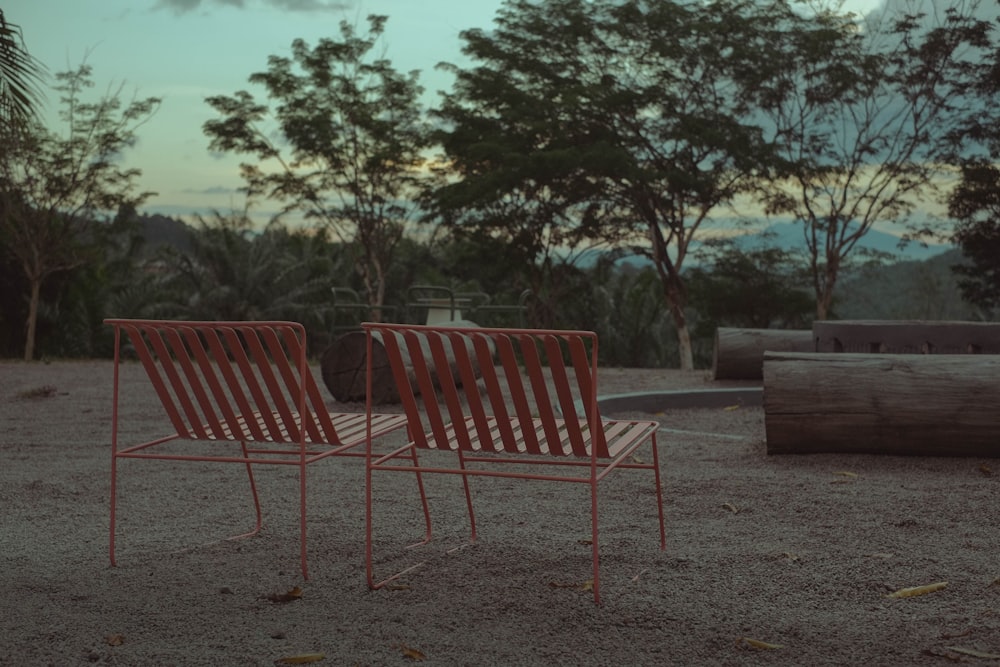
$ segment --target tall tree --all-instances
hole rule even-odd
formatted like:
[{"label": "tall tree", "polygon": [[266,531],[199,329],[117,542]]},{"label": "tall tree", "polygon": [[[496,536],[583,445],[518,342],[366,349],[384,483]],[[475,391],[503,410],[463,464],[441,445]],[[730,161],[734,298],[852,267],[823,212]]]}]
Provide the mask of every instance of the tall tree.
[{"label": "tall tree", "polygon": [[755,123],[748,80],[764,67],[770,45],[766,36],[772,13],[790,12],[788,6],[717,0],[709,3],[591,0],[510,0],[499,10],[494,31],[472,30],[462,33],[465,54],[477,64],[466,69],[452,67],[458,81],[438,112],[446,127],[441,140],[456,180],[435,192],[434,208],[450,224],[471,225],[519,245],[529,252],[552,246],[565,249],[583,242],[627,243],[653,261],[678,337],[681,369],[694,367],[686,314],[687,298],[683,270],[691,243],[712,212],[728,204],[769,169],[771,153]]},{"label": "tall tree", "polygon": [[[414,216],[418,190],[427,173],[423,170],[428,134],[419,99],[418,72],[400,75],[384,57],[372,57],[387,20],[385,16],[368,16],[368,35],[361,38],[347,21],[340,24],[340,40],[323,39],[312,49],[302,40],[292,42],[292,58],[270,56],[267,71],[250,75],[250,82],[263,85],[276,104],[272,110],[244,90],[231,97],[217,96],[206,100],[223,118],[207,121],[203,127],[214,150],[251,155],[258,160],[241,166],[249,197],[268,197],[285,203],[285,212],[297,211],[342,242],[355,245],[360,251],[356,266],[373,306],[383,304],[388,266],[408,220]],[[274,127],[281,138],[272,141]]]},{"label": "tall tree", "polygon": [[864,19],[825,8],[817,13],[812,25],[786,31],[778,73],[762,82],[759,100],[792,175],[771,183],[761,197],[768,211],[801,222],[809,257],[818,319],[828,317],[842,268],[856,251],[859,241],[878,223],[905,223],[921,199],[933,190],[936,178],[941,175],[943,141],[974,107],[970,102],[978,53],[990,48],[991,25],[975,16],[972,5],[954,5],[935,15],[925,16],[916,2],[903,1],[899,10],[871,15]]},{"label": "tall tree", "polygon": [[100,258],[102,238],[112,230],[120,209],[133,209],[152,193],[136,191],[136,180],[141,174],[140,170],[122,166],[122,153],[136,142],[136,130],[152,116],[159,104],[158,98],[133,99],[125,105],[122,100],[122,86],[111,90],[94,101],[84,100],[85,90],[93,85],[90,66],[82,65],[75,70],[58,74],[55,90],[61,94],[60,118],[65,123],[64,134],[53,133],[37,122],[30,123],[19,140],[8,145],[0,160],[0,243],[21,267],[29,289],[24,354],[26,360],[33,360],[38,311],[43,285],[54,275],[72,270]]}]

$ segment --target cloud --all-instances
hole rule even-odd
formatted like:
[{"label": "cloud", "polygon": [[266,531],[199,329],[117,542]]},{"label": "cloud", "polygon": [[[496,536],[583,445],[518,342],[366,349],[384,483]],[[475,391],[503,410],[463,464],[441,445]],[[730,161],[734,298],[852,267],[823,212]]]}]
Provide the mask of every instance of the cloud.
[{"label": "cloud", "polygon": [[154,9],[166,9],[171,10],[178,15],[197,10],[201,7],[234,7],[240,9],[245,9],[253,5],[259,5],[289,11],[305,12],[340,11],[350,8],[351,3],[332,0],[157,0]]}]

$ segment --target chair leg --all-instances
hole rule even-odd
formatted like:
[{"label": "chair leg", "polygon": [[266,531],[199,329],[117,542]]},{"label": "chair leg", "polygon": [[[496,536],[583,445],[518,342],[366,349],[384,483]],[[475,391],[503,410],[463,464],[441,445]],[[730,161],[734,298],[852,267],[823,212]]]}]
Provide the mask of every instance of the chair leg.
[{"label": "chair leg", "polygon": [[[253,500],[256,517],[254,528],[249,532],[233,536],[226,539],[231,540],[241,539],[253,536],[259,533],[262,527],[262,513],[252,465],[248,460],[245,464]],[[244,458],[248,458],[248,454],[247,447],[245,442],[241,442],[242,449]]]},{"label": "chair leg", "polygon": [[656,439],[656,434],[654,433],[651,440],[652,450],[652,465],[655,477],[656,492],[660,537],[660,547],[661,551],[666,549],[665,521],[664,515],[661,480],[660,470],[658,456],[658,449]]},{"label": "chair leg", "polygon": [[110,504],[110,526],[109,555],[110,563],[112,567],[116,566],[116,528],[117,482],[117,456],[113,456],[111,475]]},{"label": "chair leg", "polygon": [[306,464],[303,462],[300,466],[300,472],[299,476],[300,482],[300,563],[304,581],[309,579],[307,563],[307,548],[306,501],[307,497],[306,488]]},{"label": "chair leg", "polygon": [[[420,562],[379,581],[375,579],[373,563],[373,511],[372,470],[369,459],[366,463],[365,498],[366,531],[365,538],[365,568],[368,587],[372,590],[377,590],[382,588],[393,581],[425,564],[425,562]],[[425,519],[425,536],[423,540],[409,546],[411,548],[427,544],[431,539],[432,535],[429,508],[421,473],[417,470],[416,477]],[[410,447],[410,459],[413,463],[414,468],[420,468],[415,447]]]},{"label": "chair leg", "polygon": [[[466,499],[470,523],[470,542],[475,542],[477,538],[477,529],[473,507],[469,476],[463,473],[462,478]],[[466,468],[464,456],[461,450],[458,451],[459,466],[464,471]]]},{"label": "chair leg", "polygon": [[432,537],[432,532],[431,521],[428,502],[423,481],[422,474],[419,470],[419,462],[416,447],[410,449],[410,457],[414,467],[417,471],[415,473],[425,521],[425,536],[423,540],[411,546],[417,546],[428,543]]},{"label": "chair leg", "polygon": [[600,584],[599,567],[598,517],[598,482],[593,476],[590,483],[591,491],[592,539],[591,537],[593,569],[592,590],[595,604],[600,605],[600,595],[599,588]]}]

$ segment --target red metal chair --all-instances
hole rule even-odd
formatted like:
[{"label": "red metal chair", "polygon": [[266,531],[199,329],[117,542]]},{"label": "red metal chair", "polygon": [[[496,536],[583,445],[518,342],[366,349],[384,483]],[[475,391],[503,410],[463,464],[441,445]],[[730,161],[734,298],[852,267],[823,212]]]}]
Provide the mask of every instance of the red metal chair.
[{"label": "red metal chair", "polygon": [[[404,572],[377,582],[373,570],[373,472],[447,473],[462,476],[473,541],[478,537],[469,478],[477,475],[575,483],[590,487],[593,576],[592,589],[595,602],[600,604],[598,520],[598,484],[617,468],[647,469],[653,473],[661,550],[666,548],[661,486],[656,443],[657,421],[602,420],[597,407],[597,337],[593,332],[407,325],[364,323],[367,339],[368,412],[374,432],[377,421],[372,402],[373,355],[389,363],[408,421],[409,443],[390,452],[378,454],[368,447],[366,491],[366,570],[369,587],[378,589]],[[435,450],[456,453],[450,464],[421,465],[417,450]],[[651,463],[640,462],[631,456],[648,441],[652,450]],[[543,472],[525,472],[524,464],[546,464]],[[432,538],[429,524],[423,544]]]},{"label": "red metal chair", "polygon": [[[306,498],[307,466],[333,456],[366,456],[359,446],[371,438],[378,438],[406,425],[405,416],[328,412],[307,363],[305,329],[295,322],[202,322],[108,319],[115,331],[115,357],[113,390],[110,531],[110,561],[115,566],[118,463],[123,459],[148,459],[240,463],[246,466],[256,517],[255,529],[235,538],[254,536],[262,526],[261,509],[252,466],[260,464],[290,465],[299,468],[300,557],[302,574],[307,579]],[[124,448],[119,441],[121,389],[119,375],[125,336],[132,346],[176,432]]]}]

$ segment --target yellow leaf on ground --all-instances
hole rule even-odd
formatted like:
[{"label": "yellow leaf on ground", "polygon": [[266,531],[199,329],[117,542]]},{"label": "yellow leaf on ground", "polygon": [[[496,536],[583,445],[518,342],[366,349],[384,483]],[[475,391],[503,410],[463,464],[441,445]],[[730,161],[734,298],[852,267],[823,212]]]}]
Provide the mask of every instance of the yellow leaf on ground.
[{"label": "yellow leaf on ground", "polygon": [[774,644],[751,638],[745,637],[741,639],[746,642],[746,644],[756,649],[767,650],[775,650],[784,648],[784,645]]},{"label": "yellow leaf on ground", "polygon": [[997,654],[959,647],[946,647],[947,650],[957,653],[982,659],[995,660],[1000,659],[1000,654]]},{"label": "yellow leaf on ground", "polygon": [[419,650],[414,648],[408,647],[405,645],[401,645],[400,648],[402,653],[405,657],[415,661],[422,661],[426,659],[426,655]]},{"label": "yellow leaf on ground", "polygon": [[731,503],[726,502],[722,506],[723,508],[728,510],[737,515],[740,511],[739,507]]},{"label": "yellow leaf on ground", "polygon": [[302,598],[303,592],[299,586],[296,586],[284,593],[273,593],[267,596],[267,599],[276,604],[288,603]]},{"label": "yellow leaf on ground", "polygon": [[306,664],[317,662],[325,659],[325,654],[321,653],[311,653],[309,654],[302,654],[280,658],[274,662],[279,665]]},{"label": "yellow leaf on ground", "polygon": [[589,591],[593,589],[593,580],[591,579],[578,583],[574,583],[550,581],[548,585],[551,588],[558,588],[573,589],[585,591]]},{"label": "yellow leaf on ground", "polygon": [[738,405],[732,405],[724,407],[724,411],[734,411],[740,409],[741,406],[737,404]]},{"label": "yellow leaf on ground", "polygon": [[854,478],[858,476],[857,473],[849,471],[838,471],[834,473],[834,475],[838,475],[840,476]]},{"label": "yellow leaf on ground", "polygon": [[947,586],[949,582],[938,582],[927,585],[901,589],[889,594],[887,598],[908,598],[923,595],[941,590]]},{"label": "yellow leaf on ground", "polygon": [[125,641],[125,637],[121,634],[112,634],[105,637],[105,641],[107,645],[112,646],[119,646],[123,645]]}]

